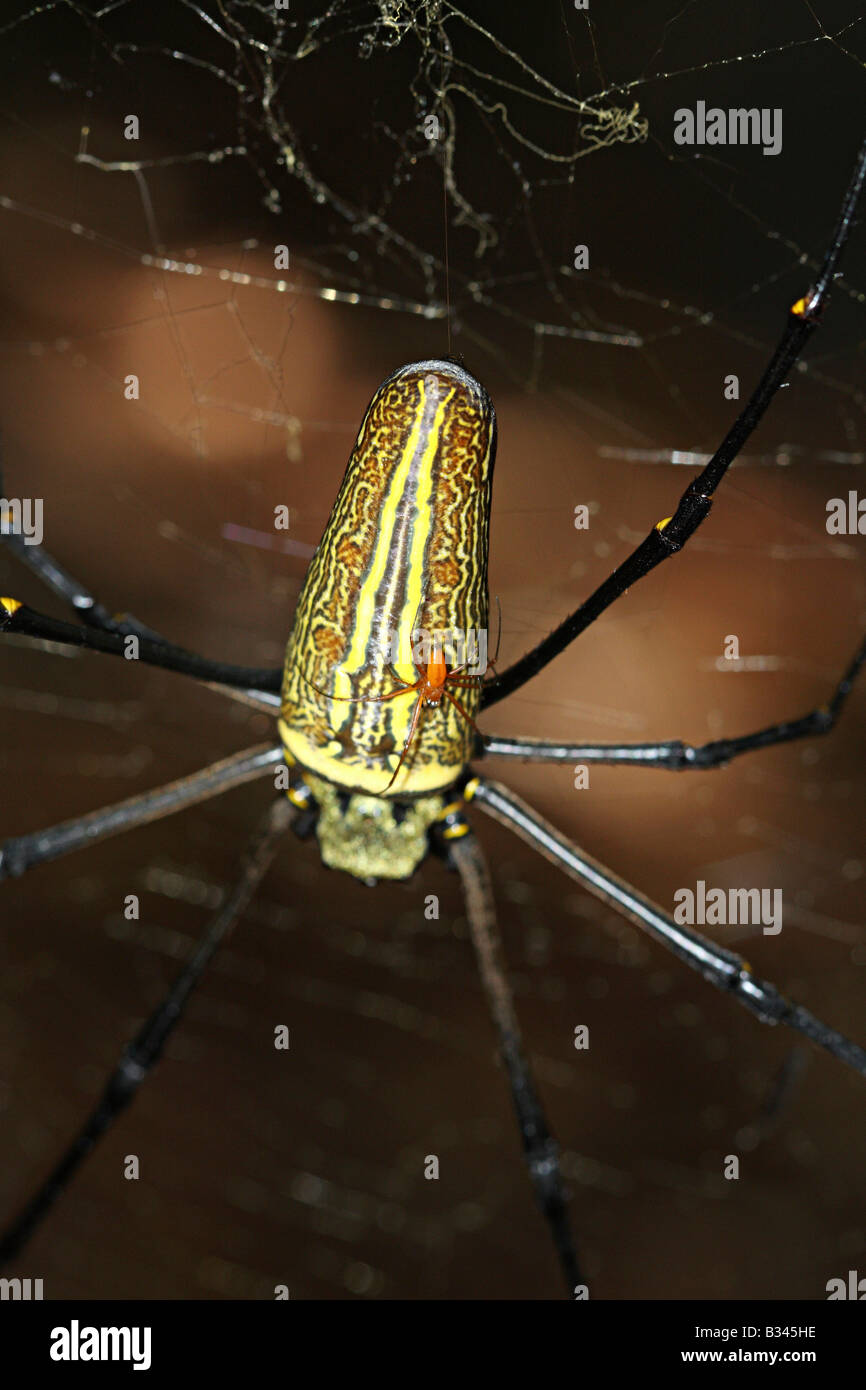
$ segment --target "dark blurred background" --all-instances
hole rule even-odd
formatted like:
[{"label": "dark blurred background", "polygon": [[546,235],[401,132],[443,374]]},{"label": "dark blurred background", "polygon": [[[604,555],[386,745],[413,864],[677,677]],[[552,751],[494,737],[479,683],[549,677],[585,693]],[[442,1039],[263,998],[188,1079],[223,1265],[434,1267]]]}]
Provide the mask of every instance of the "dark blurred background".
[{"label": "dark blurred background", "polygon": [[[0,424],[5,495],[45,498],[45,545],[113,610],[126,609],[181,644],[236,663],[278,666],[307,559],[322,531],[364,408],[381,378],[405,361],[454,350],[490,389],[501,426],[492,526],[491,589],[503,606],[502,668],[556,624],[675,503],[694,468],[669,462],[671,450],[711,452],[735,414],[722,380],[735,372],[746,396],[828,237],[863,127],[866,25],[855,5],[788,6],[760,15],[750,2],[615,4],[590,12],[512,4],[294,5],[275,32],[269,6],[126,4],[97,19],[86,7],[5,6],[0,41],[2,92]],[[157,1071],[10,1272],[44,1278],[46,1297],[269,1298],[280,1282],[297,1298],[546,1298],[560,1295],[558,1272],[529,1188],[453,876],[431,860],[412,882],[369,889],[321,867],[314,846],[292,839],[197,996]],[[474,816],[492,866],[518,1009],[569,1180],[572,1215],[594,1298],[823,1298],[827,1281],[865,1263],[863,1082],[827,1057],[753,1021],[493,824]],[[487,731],[589,740],[709,739],[796,715],[827,699],[866,622],[862,538],[826,535],[825,503],[863,485],[866,241],[858,228],[825,324],[686,552],[645,580],[540,677],[482,719]],[[124,1042],[161,995],[199,934],[271,793],[264,782],[4,883],[0,986],[0,1213],[11,1214],[49,1167],[93,1101]],[[580,792],[569,770],[488,767],[588,850],[667,908],[684,885],[781,887],[786,921],[779,937],[724,927],[713,933],[826,1020],[865,1044],[863,692],[857,690],[832,738],[772,750],[706,775],[598,769]],[[173,675],[98,656],[75,657],[2,642],[2,834],[28,832],[158,785],[274,734],[269,720]],[[674,111],[697,103],[783,108],[783,152],[674,145]],[[592,131],[637,104],[648,138],[592,150]],[[0,589],[60,615],[58,604],[0,550]],[[274,547],[273,507],[291,506],[290,549]],[[743,665],[720,663],[727,635],[738,636]],[[146,263],[156,255],[203,268],[184,274]],[[589,272],[568,271],[579,243],[590,247]],[[438,112],[444,139],[431,146],[421,126]],[[274,271],[272,247],[290,246],[291,271]],[[123,1157],[140,1157],[141,1181],[123,1180]],[[590,530],[573,529],[576,504],[591,504]],[[277,1023],[292,1030],[288,1054],[271,1045]],[[741,1155],[740,1180],[721,1178],[728,1153]],[[424,1181],[424,1155],[440,1156],[440,1181]],[[141,401],[123,399],[126,374],[140,376]],[[575,1025],[590,1026],[589,1052],[573,1050]],[[140,921],[122,919],[128,893],[140,895]],[[128,113],[140,116],[140,141],[122,139]],[[774,1112],[779,1073],[797,1078]],[[440,895],[439,920],[424,918],[427,894]]]}]

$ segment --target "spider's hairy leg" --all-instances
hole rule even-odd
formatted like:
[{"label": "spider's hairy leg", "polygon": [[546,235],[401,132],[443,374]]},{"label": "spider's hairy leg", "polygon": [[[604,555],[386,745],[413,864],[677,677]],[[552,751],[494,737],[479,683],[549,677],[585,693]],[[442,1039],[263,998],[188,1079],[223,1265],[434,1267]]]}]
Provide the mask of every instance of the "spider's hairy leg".
[{"label": "spider's hairy leg", "polygon": [[219,947],[246,908],[273,861],[280,840],[297,814],[286,798],[280,797],[271,807],[246,850],[239,880],[207,927],[198,946],[169,991],[124,1050],[97,1103],[80,1130],[42,1185],[0,1236],[0,1265],[16,1256],[70,1182],[85,1158],[116,1118],[130,1104],[143,1081],[158,1060],[173,1029],[180,1019],[195,987]]},{"label": "spider's hairy leg", "polygon": [[7,840],[0,847],[0,879],[19,876],[30,868],[72,852],[121,832],[170,815],[259,777],[283,761],[282,748],[261,744],[213,764],[199,772],[89,814],[66,821],[45,830]]},{"label": "spider's hairy leg", "polygon": [[279,691],[282,672],[266,668],[251,668],[210,661],[184,648],[132,632],[116,631],[70,623],[48,617],[13,597],[0,597],[0,633],[28,637],[62,646],[84,648],[130,659],[130,643],[135,642],[134,659],[143,663],[179,673],[218,687],[230,686],[254,697]]},{"label": "spider's hairy leg", "polygon": [[465,834],[449,842],[449,851],[461,877],[471,933],[483,986],[498,1035],[523,1142],[524,1151],[536,1198],[550,1229],[570,1297],[582,1281],[567,1216],[556,1142],[552,1136],[538,1096],[523,1046],[520,1030],[503,963],[503,948],[497,922],[488,867],[475,836],[465,821],[459,826]]},{"label": "spider's hairy leg", "polygon": [[658,522],[629,556],[579,607],[534,648],[484,686],[480,703],[484,709],[520,688],[550,662],[632,586],[662,562],[681,549],[710,512],[714,494],[730,466],[766,412],[819,323],[851,231],[866,178],[866,139],[863,140],[845,193],[836,224],[817,277],[804,296],[790,308],[784,330],[763,375],[707,465],[686,488],[672,516]]},{"label": "spider's hairy leg", "polygon": [[803,1007],[786,998],[773,985],[758,978],[744,959],[675,921],[650,900],[578,848],[524,802],[500,784],[477,778],[465,791],[487,814],[508,828],[596,896],[613,907],[720,990],[729,992],[762,1021],[772,1024],[781,1023],[802,1034],[866,1077],[866,1050],[819,1020]]},{"label": "spider's hairy leg", "polygon": [[479,734],[476,756],[497,756],[528,762],[619,764],[679,771],[711,769],[725,765],[742,754],[801,739],[828,734],[835,726],[843,707],[866,660],[865,637],[827,703],[795,719],[779,722],[749,734],[714,740],[703,745],[693,746],[677,740],[640,744],[567,744],[529,738],[498,737]]},{"label": "spider's hairy leg", "polygon": [[[10,531],[2,530],[0,536],[9,551],[66,604],[71,607],[84,624],[110,631],[143,635],[161,642],[165,641],[159,633],[141,623],[129,613],[112,615],[81,582],[71,575],[41,544]],[[0,495],[5,496],[2,470],[0,470]]]},{"label": "spider's hairy leg", "polygon": [[[69,635],[69,624],[58,625],[54,637],[47,630],[53,620],[11,599],[1,600],[0,631],[8,630],[7,618],[18,618],[13,629],[25,635],[63,643],[86,646],[114,654],[127,654],[126,638],[133,636],[139,640],[138,660],[191,675],[220,690],[246,684],[250,688],[236,697],[249,703],[256,694],[279,689],[279,673],[212,662],[167,641],[163,636],[128,613],[112,615],[79,580],[74,577],[42,546],[2,528],[0,538],[10,551],[80,618],[84,627],[121,639],[119,643],[107,645]],[[273,701],[260,701],[258,708],[269,708]],[[0,470],[0,496],[3,492],[3,476]],[[71,625],[72,632],[82,631],[75,625]]]}]

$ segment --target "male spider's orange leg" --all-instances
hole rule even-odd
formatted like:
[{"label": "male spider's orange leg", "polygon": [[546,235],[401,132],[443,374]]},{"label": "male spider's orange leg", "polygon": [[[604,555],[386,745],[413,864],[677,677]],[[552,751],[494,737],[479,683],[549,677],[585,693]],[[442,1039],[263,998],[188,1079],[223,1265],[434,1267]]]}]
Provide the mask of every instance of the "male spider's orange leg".
[{"label": "male spider's orange leg", "polygon": [[500,600],[497,595],[496,600],[498,615],[498,623],[497,642],[493,658],[488,663],[488,670],[492,667],[494,667],[499,655],[502,629],[502,613]]},{"label": "male spider's orange leg", "polygon": [[355,697],[342,697],[331,694],[318,687],[304,674],[303,679],[318,693],[327,699],[342,702],[355,703],[382,702],[395,698],[399,695],[417,688],[418,682],[411,685],[407,684],[402,686],[397,690],[381,696]]},{"label": "male spider's orange leg", "polygon": [[[416,702],[410,727],[399,761],[389,781],[383,791],[387,792],[393,785],[403,765],[416,732],[424,697],[419,693]],[[472,728],[478,732],[476,723],[456,698],[446,691],[444,681],[439,691],[439,698],[447,699]],[[450,672],[445,679],[450,680]],[[406,689],[413,689],[416,687],[406,687]]]},{"label": "male spider's orange leg", "polygon": [[455,677],[453,672],[447,676],[448,682],[463,687],[469,687],[479,682],[483,681],[483,677],[479,675],[468,675]]},{"label": "male spider's orange leg", "polygon": [[389,781],[383,790],[383,794],[392,787],[402,767],[414,736],[417,726],[423,701],[423,696],[419,693],[417,697],[412,719],[407,737],[397,765]]},{"label": "male spider's orange leg", "polygon": [[500,611],[500,620],[496,651],[493,658],[489,659],[483,674],[459,674],[466,671],[468,660],[448,673],[447,679],[458,685],[466,686],[476,682],[484,683],[490,671],[494,671],[499,649],[499,642],[501,638],[501,608]]},{"label": "male spider's orange leg", "polygon": [[462,706],[459,701],[443,688],[442,694],[458,711],[470,726],[478,732],[477,726],[475,721]]}]

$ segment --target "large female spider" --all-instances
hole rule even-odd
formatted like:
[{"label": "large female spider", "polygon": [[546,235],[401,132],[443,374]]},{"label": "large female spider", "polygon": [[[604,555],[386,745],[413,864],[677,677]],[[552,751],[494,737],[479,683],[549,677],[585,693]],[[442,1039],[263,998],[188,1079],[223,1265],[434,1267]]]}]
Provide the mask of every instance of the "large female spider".
[{"label": "large female spider", "polygon": [[[302,838],[316,834],[324,862],[366,881],[409,877],[432,848],[460,874],[478,965],[498,1033],[535,1194],[549,1227],[570,1294],[586,1295],[566,1214],[557,1154],[526,1060],[502,961],[488,870],[464,807],[473,801],[721,990],[729,992],[764,1022],[786,1024],[866,1076],[866,1051],[756,976],[744,959],[691,931],[579,850],[506,788],[474,773],[469,763],[490,756],[559,763],[611,763],[682,771],[717,767],[744,753],[831,730],[866,657],[862,643],[826,705],[798,718],[694,748],[679,741],[637,744],[566,744],[483,735],[474,730],[474,715],[524,685],[644,575],[682,548],[709,512],[715,492],[819,322],[852,225],[866,173],[863,144],[819,275],[790,311],[782,337],[760,381],[709,463],[686,489],[672,515],[656,523],[640,546],[558,628],[511,667],[483,682],[437,654],[425,667],[393,654],[392,637],[414,628],[454,634],[487,630],[487,534],[495,436],[493,409],[480,383],[452,360],[434,359],[403,366],[382,384],[368,409],[326,532],[309,569],[287,646],[285,672],[217,664],[172,644],[128,615],[115,618],[41,547],[10,533],[5,542],[81,617],[80,625],[53,620],[10,597],[1,599],[0,631],[132,658],[201,680],[256,708],[279,714],[280,745],[260,745],[150,793],[2,845],[0,876],[10,877],[117,832],[163,817],[254,778],[276,773],[280,793],[248,848],[241,875],[168,995],[131,1041],[77,1137],[0,1239],[0,1259],[18,1254],[98,1139],[130,1101],[162,1050],[201,975],[256,890],[289,826]],[[460,699],[440,699],[449,682],[461,686]]]}]

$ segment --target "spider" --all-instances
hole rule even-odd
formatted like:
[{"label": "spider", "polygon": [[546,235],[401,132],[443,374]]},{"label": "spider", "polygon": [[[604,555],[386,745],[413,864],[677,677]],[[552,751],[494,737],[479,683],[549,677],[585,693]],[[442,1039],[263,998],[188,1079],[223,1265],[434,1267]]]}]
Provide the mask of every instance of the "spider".
[{"label": "spider", "polygon": [[[715,492],[818,325],[852,227],[866,174],[864,141],[816,280],[790,310],[778,345],[757,385],[710,461],[685,490],[676,508],[570,616],[510,668],[482,682],[436,656],[427,666],[392,663],[400,688],[382,694],[381,640],[386,622],[421,615],[428,626],[485,626],[487,527],[496,431],[492,406],[481,384],[453,359],[430,359],[400,368],[379,388],[368,410],[330,521],[300,596],[283,671],[227,666],[178,647],[129,615],[115,617],[44,549],[7,534],[5,543],[82,619],[78,624],[51,619],[11,597],[0,599],[0,632],[137,659],[208,683],[231,697],[278,716],[281,744],[257,746],[156,790],[2,845],[0,877],[14,876],[100,839],[170,814],[253,779],[275,774],[279,793],[247,848],[240,875],[168,994],[132,1039],[72,1144],[0,1238],[0,1259],[7,1262],[23,1248],[103,1133],[129,1104],[163,1050],[201,976],[254,894],[289,827],[300,839],[316,835],[323,861],[363,880],[408,877],[431,850],[459,874],[477,962],[505,1063],[529,1173],[570,1297],[587,1296],[569,1223],[557,1152],[527,1061],[502,957],[488,868],[465,807],[471,803],[502,824],[762,1021],[794,1029],[864,1076],[866,1051],[756,976],[746,961],[681,924],[573,844],[508,789],[475,773],[470,763],[490,756],[551,763],[591,762],[685,771],[718,767],[747,752],[830,732],[866,659],[866,640],[860,645],[826,705],[796,719],[695,747],[677,740],[639,744],[566,744],[481,734],[474,716],[523,686],[644,575],[681,549],[710,512]],[[360,693],[349,697],[326,692],[335,671]],[[465,687],[465,704],[444,698],[448,681]]]},{"label": "spider", "polygon": [[[412,716],[396,767],[382,790],[384,794],[390,790],[404,766],[417,732],[422,710],[439,707],[445,699],[467,723],[477,732],[475,721],[448,687],[473,687],[495,668],[501,637],[501,610],[496,652],[483,674],[469,673],[469,660],[449,667],[446,661],[441,638],[428,644],[428,659],[422,664],[413,646],[413,663],[417,677],[412,683],[403,681],[391,662],[389,670],[398,683],[397,688],[385,694],[376,696],[342,696],[330,694],[309,682],[312,689],[321,696],[342,703],[383,703],[411,693],[415,693]],[[416,639],[425,635],[416,628],[411,635]]]}]

